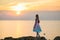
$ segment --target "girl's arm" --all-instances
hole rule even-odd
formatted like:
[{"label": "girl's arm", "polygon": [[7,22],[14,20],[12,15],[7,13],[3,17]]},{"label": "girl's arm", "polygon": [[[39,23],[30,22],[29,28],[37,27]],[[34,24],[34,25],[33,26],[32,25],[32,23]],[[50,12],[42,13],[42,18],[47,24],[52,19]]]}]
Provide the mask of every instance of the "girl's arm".
[{"label": "girl's arm", "polygon": [[35,18],[35,25],[36,27],[37,20]]}]

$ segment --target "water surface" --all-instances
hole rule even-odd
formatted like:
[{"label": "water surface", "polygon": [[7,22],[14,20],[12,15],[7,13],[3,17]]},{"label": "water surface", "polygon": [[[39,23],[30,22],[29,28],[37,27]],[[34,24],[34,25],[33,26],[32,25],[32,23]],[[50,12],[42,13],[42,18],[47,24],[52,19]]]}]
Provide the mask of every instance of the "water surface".
[{"label": "water surface", "polygon": [[[0,40],[2,38],[11,36],[15,38],[17,37],[28,36],[36,36],[36,34],[37,33],[33,32],[34,21],[30,20],[7,20],[3,21],[5,20],[0,20]],[[53,40],[56,36],[60,36],[60,20],[41,20],[40,23],[42,31],[40,34],[40,36],[43,36],[47,38],[48,39],[49,39]],[[46,35],[44,35],[45,32]]]}]

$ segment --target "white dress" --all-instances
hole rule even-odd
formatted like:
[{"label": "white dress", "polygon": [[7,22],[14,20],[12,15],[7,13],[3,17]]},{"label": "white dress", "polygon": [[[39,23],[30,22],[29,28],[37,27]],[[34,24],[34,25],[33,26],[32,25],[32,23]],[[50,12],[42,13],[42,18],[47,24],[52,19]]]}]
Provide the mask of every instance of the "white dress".
[{"label": "white dress", "polygon": [[35,22],[33,30],[35,32],[41,32],[41,30],[40,26],[38,22]]}]

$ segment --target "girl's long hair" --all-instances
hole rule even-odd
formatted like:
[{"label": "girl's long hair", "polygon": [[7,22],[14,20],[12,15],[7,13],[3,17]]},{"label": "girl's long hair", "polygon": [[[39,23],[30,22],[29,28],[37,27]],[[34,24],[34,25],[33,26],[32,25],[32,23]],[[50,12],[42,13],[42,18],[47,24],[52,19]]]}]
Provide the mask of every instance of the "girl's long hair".
[{"label": "girl's long hair", "polygon": [[36,14],[36,22],[37,20],[39,24],[40,23],[38,14]]}]

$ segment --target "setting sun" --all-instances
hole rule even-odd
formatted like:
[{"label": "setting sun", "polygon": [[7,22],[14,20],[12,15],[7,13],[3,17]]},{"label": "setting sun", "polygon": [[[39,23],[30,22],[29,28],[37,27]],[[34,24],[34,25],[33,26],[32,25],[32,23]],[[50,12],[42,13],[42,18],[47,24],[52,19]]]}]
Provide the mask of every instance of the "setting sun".
[{"label": "setting sun", "polygon": [[19,15],[21,11],[26,9],[26,5],[22,4],[18,4],[14,6],[11,6],[11,9],[17,12],[15,13],[18,15]]}]

